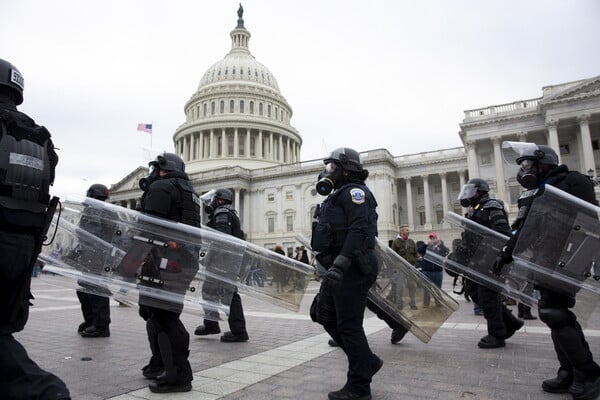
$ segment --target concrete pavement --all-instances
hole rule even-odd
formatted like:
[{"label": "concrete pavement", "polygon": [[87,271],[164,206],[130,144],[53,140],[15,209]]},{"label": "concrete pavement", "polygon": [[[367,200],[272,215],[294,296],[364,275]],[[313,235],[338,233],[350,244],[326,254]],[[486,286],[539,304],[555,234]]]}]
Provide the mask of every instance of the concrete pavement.
[{"label": "concrete pavement", "polygon": [[[347,363],[343,351],[327,346],[328,335],[308,318],[308,307],[318,289],[318,282],[312,282],[299,313],[294,313],[242,295],[250,340],[246,343],[221,343],[218,335],[199,337],[193,335],[194,328],[202,322],[199,316],[183,314],[182,319],[191,335],[190,356],[194,377],[192,392],[177,394],[153,394],[147,388],[148,381],[142,377],[140,368],[147,363],[150,353],[146,337],[144,321],[137,315],[137,309],[119,306],[116,302],[111,309],[111,338],[83,339],[75,331],[82,318],[78,300],[73,290],[50,285],[39,278],[33,278],[32,291],[36,298],[25,330],[16,335],[36,362],[65,381],[74,399],[96,400],[101,399],[130,400],[167,398],[207,400],[224,399],[326,399],[328,392],[343,387]],[[374,379],[372,386],[373,399],[570,399],[570,396],[549,394],[541,391],[541,380],[554,376],[558,366],[548,330],[540,321],[527,321],[525,327],[508,340],[506,348],[485,350],[477,349],[477,340],[486,334],[485,319],[473,315],[472,304],[459,297],[460,308],[426,345],[409,333],[397,346],[390,343],[390,329],[368,311],[364,325],[372,348],[386,363]],[[594,314],[586,330],[586,336],[594,354],[600,354],[600,318]],[[446,275],[444,289],[451,292]],[[221,322],[222,331],[228,330],[226,322]]]}]

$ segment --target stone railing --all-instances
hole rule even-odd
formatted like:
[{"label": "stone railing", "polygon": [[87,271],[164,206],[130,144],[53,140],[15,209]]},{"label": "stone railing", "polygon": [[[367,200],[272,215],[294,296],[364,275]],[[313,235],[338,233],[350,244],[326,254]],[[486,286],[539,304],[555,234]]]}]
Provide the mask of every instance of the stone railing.
[{"label": "stone railing", "polygon": [[471,120],[475,120],[505,114],[519,112],[530,112],[537,109],[539,102],[542,98],[536,98],[538,99],[522,100],[505,104],[491,106],[478,109],[464,111],[465,115],[465,122]]}]

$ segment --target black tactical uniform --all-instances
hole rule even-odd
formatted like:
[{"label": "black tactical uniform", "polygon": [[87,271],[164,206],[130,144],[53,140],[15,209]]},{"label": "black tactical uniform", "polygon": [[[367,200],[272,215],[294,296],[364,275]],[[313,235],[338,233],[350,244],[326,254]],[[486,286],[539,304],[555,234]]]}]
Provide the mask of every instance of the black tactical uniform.
[{"label": "black tactical uniform", "polygon": [[[475,282],[469,280],[467,286],[468,295],[475,301],[483,311],[484,316],[487,322],[488,334],[479,341],[478,348],[495,348],[505,346],[505,339],[510,337],[524,325],[523,321],[516,318],[503,302],[499,293]],[[502,234],[510,236],[511,232],[506,213],[502,201],[490,198],[488,193],[489,189],[487,182],[478,178],[474,178],[467,183],[459,195],[459,200],[467,205],[465,201],[469,200],[469,209],[465,217],[475,222]],[[466,251],[472,246],[477,246],[467,232],[465,233],[462,242],[459,246],[458,254],[461,250]],[[476,191],[471,198],[468,193],[468,186]]]},{"label": "black tactical uniform", "polygon": [[377,234],[377,224],[376,201],[372,193],[363,183],[369,172],[363,169],[357,152],[347,148],[335,149],[329,158],[325,159],[326,170],[321,174],[317,189],[321,195],[336,190],[321,204],[318,219],[313,227],[311,245],[321,265],[327,269],[320,289],[317,316],[317,320],[346,353],[349,364],[346,383],[341,390],[329,393],[329,400],[346,399],[370,399],[370,385],[373,375],[383,366],[383,361],[371,351],[363,327],[363,321],[368,291],[376,279],[378,271],[378,263],[373,251]]},{"label": "black tactical uniform", "polygon": [[[232,205],[232,193],[227,189],[219,189],[215,191],[214,198],[210,200],[210,207],[209,219],[207,226],[227,234],[243,239],[244,235],[237,212]],[[246,328],[246,324],[240,295],[235,287],[226,287],[222,284],[216,283],[212,288],[219,292],[233,292],[231,299],[228,321],[230,331],[225,333],[220,339],[224,342],[244,342],[249,339]],[[221,332],[217,321],[204,319],[203,324],[196,328],[195,334],[201,336],[212,334],[216,334]],[[204,284],[203,290],[208,289],[212,285]],[[210,294],[204,293],[205,297],[210,297]]]},{"label": "black tactical uniform", "polygon": [[[543,390],[553,393],[571,393],[574,399],[596,399],[600,393],[600,367],[594,360],[581,327],[574,313],[569,310],[576,304],[575,293],[571,296],[559,293],[536,285],[541,295],[538,305],[539,318],[551,329],[551,336],[560,366],[557,376],[542,383]],[[543,192],[543,188],[546,183],[592,204],[597,205],[593,184],[588,177],[578,172],[568,170],[567,165],[558,165],[558,158],[554,150],[548,146],[526,143],[533,146],[522,151],[520,157],[515,160],[521,166],[517,178],[523,187],[531,190],[530,196],[525,196],[519,205],[519,214],[515,224],[518,229],[527,217],[531,205]],[[511,254],[519,234],[518,230],[516,235],[509,242],[497,260],[495,270],[499,272],[504,264],[511,261]]]},{"label": "black tactical uniform", "polygon": [[[191,390],[192,372],[188,359],[189,353],[189,335],[179,317],[182,309],[182,304],[172,304],[166,301],[160,301],[140,296],[140,315],[147,321],[147,330],[152,356],[149,364],[142,369],[145,377],[158,379],[149,385],[151,392],[178,392]],[[200,226],[199,200],[184,170],[184,163],[177,155],[169,153],[165,153],[149,164],[154,168],[150,177],[140,182],[140,186],[146,189],[141,200],[142,212],[193,226]],[[168,254],[169,249],[165,249],[163,254],[157,254],[159,251],[155,245],[143,268],[141,274],[151,274],[158,269],[156,259],[163,257],[181,264],[179,269],[185,274],[173,277],[178,280],[182,295],[198,268],[197,262],[189,251],[178,254]]]},{"label": "black tactical uniform", "polygon": [[[97,337],[106,337],[110,336],[109,323],[110,325],[110,304],[109,297],[78,290],[77,295],[81,305],[84,322],[79,325],[78,332],[82,337],[92,338]],[[97,215],[98,210],[88,206],[83,212],[79,225],[83,229],[88,232],[95,235],[104,240],[110,242],[112,238],[113,230],[107,221],[112,220],[105,215]],[[86,193],[87,197],[93,198],[104,202],[108,197],[109,192],[107,187],[101,184],[92,184]],[[103,256],[101,254],[79,254],[80,257],[91,257],[95,258]],[[90,260],[90,264],[98,261],[96,260]],[[101,290],[101,288],[92,288],[95,290]]]},{"label": "black tactical uniform", "polygon": [[54,211],[50,205],[49,186],[53,184],[55,168],[58,161],[49,133],[44,127],[39,126],[30,118],[17,110],[16,106],[22,103],[23,81],[19,71],[9,63],[0,59],[0,302],[0,399],[41,399],[46,400],[69,399],[69,393],[64,383],[56,376],[43,370],[29,358],[25,349],[11,334],[22,330],[27,322],[29,308],[31,276],[50,219]]}]

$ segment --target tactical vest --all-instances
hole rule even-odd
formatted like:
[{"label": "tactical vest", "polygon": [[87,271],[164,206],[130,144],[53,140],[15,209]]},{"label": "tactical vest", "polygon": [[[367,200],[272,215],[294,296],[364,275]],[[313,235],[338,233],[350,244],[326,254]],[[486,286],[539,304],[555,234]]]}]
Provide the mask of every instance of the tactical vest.
[{"label": "tactical vest", "polygon": [[244,233],[241,228],[239,218],[235,210],[229,205],[223,205],[218,207],[214,212],[211,219],[207,225],[212,228],[224,233],[229,234],[238,238],[243,239]]},{"label": "tactical vest", "polygon": [[29,126],[23,122],[23,118],[19,118],[20,113],[10,110],[0,109],[0,206],[6,209],[4,213],[10,212],[10,210],[24,211],[39,214],[44,214],[50,200],[49,187],[54,178],[54,168],[49,157],[50,135],[46,128],[35,125]]},{"label": "tactical vest", "polygon": [[178,210],[179,214],[176,220],[185,224],[198,227],[200,224],[200,200],[198,196],[195,192],[190,182],[187,180],[176,178],[173,183],[179,190],[181,194],[179,203],[174,205],[175,210]]}]

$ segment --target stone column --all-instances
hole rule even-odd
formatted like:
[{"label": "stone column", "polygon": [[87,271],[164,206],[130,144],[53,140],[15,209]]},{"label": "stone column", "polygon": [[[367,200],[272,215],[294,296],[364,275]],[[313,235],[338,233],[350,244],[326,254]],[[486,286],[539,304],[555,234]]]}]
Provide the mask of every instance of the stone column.
[{"label": "stone column", "polygon": [[[246,131],[244,154],[246,158],[249,158],[251,154],[250,148],[251,144],[251,132],[249,128],[246,128],[245,133]],[[256,153],[256,148],[255,150],[255,155]]]},{"label": "stone column", "polygon": [[269,132],[269,160],[274,160],[274,153],[273,149],[274,141],[274,134],[271,130],[271,132]]},{"label": "stone column", "polygon": [[596,168],[593,151],[590,132],[589,124],[589,120],[590,116],[585,113],[577,118],[580,126],[580,138],[581,144],[583,151],[581,162],[582,172],[587,175],[588,170],[593,170],[593,176],[596,176]]},{"label": "stone column", "polygon": [[441,179],[442,199],[443,213],[444,217],[446,216],[449,210],[448,206],[449,204],[447,185],[447,176],[446,172],[442,172],[439,174]]},{"label": "stone column", "polygon": [[202,131],[199,132],[198,141],[198,157],[199,159],[203,159],[204,157],[204,132]]},{"label": "stone column", "polygon": [[283,143],[283,138],[281,134],[279,134],[278,146],[279,150],[279,156],[278,161],[283,162],[284,158],[284,153],[283,155],[284,150]]},{"label": "stone column", "polygon": [[233,155],[236,159],[239,155],[239,144],[238,127],[234,128],[234,140],[233,147],[234,147],[233,151]]},{"label": "stone column", "polygon": [[209,159],[213,159],[215,155],[215,144],[214,129],[212,129],[210,130],[209,141]]},{"label": "stone column", "polygon": [[425,229],[432,229],[433,222],[432,217],[431,200],[430,196],[429,181],[429,175],[422,175],[421,177],[423,181],[424,200],[425,214]]},{"label": "stone column", "polygon": [[502,155],[501,144],[502,138],[498,136],[493,136],[492,140],[494,152],[494,158],[496,179],[497,189],[497,197],[505,202],[509,200],[506,195],[505,179],[504,170],[503,159]]},{"label": "stone column", "polygon": [[221,130],[221,139],[222,137],[221,146],[221,157],[226,157],[226,156],[228,153],[228,146],[227,139],[226,130],[227,129],[223,128]]},{"label": "stone column", "polygon": [[558,121],[554,120],[549,120],[546,124],[548,131],[548,145],[553,148],[558,156],[559,160],[560,165],[560,157],[561,159],[557,127],[558,127]]},{"label": "stone column", "polygon": [[250,232],[252,227],[250,221],[252,220],[249,218],[250,212],[249,213],[250,207],[250,200],[251,198],[249,190],[246,189],[244,192],[244,196],[243,213],[242,229],[246,232]]},{"label": "stone column", "polygon": [[238,211],[239,210],[240,200],[240,189],[233,189],[234,191],[234,209],[235,207]]},{"label": "stone column", "polygon": [[196,159],[195,148],[196,144],[195,137],[195,133],[192,133],[190,136],[190,160],[194,160]]},{"label": "stone column", "polygon": [[[458,171],[459,177],[460,190],[462,190],[462,188],[465,184],[466,180],[465,175],[465,171]],[[463,214],[466,212],[464,207],[463,206]]]},{"label": "stone column", "polygon": [[408,223],[410,231],[414,230],[414,208],[412,194],[411,177],[405,177],[405,182],[407,201],[407,206],[406,204],[407,209]]},{"label": "stone column", "polygon": [[258,132],[258,139],[257,146],[258,146],[256,150],[257,159],[261,159],[262,161],[263,155],[263,132],[264,131],[260,130]]},{"label": "stone column", "polygon": [[472,140],[468,140],[465,144],[467,151],[467,164],[470,177],[471,176],[479,176],[479,172],[477,156],[476,151],[476,142]]}]

